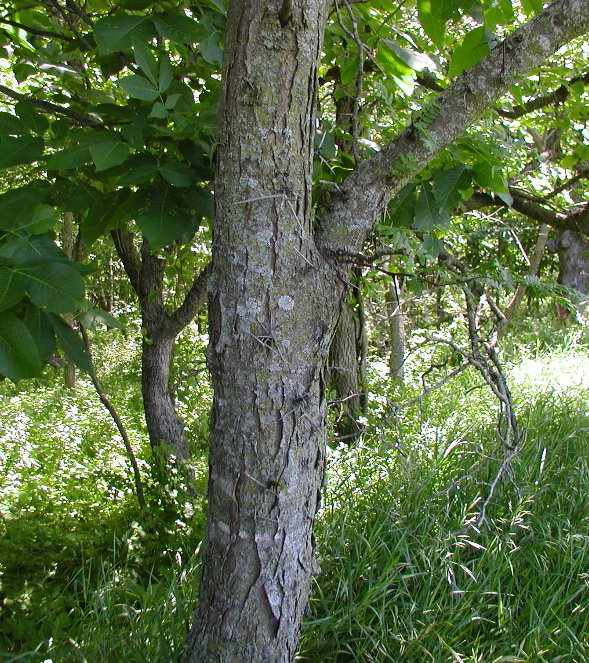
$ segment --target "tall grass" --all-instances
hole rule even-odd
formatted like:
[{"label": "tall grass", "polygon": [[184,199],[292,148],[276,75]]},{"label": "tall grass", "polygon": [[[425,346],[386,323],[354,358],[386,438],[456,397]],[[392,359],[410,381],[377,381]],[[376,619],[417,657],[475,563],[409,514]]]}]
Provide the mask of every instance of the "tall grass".
[{"label": "tall grass", "polygon": [[491,498],[483,523],[476,518],[504,459],[498,446],[492,403],[483,393],[471,390],[477,376],[467,372],[387,430],[377,432],[368,447],[333,452],[329,469],[330,481],[317,531],[322,569],[311,604],[312,615],[305,624],[299,660],[313,662],[412,663],[589,662],[589,423],[587,383],[589,359],[585,350],[574,343],[550,354],[537,350],[513,364],[511,376],[525,437],[510,469]]},{"label": "tall grass", "polygon": [[[367,422],[369,431],[360,447],[331,449],[323,508],[316,527],[321,568],[302,635],[299,660],[311,663],[557,663],[589,663],[589,425],[587,381],[589,358],[585,337],[568,336],[554,349],[541,344],[524,353],[511,346],[505,352],[524,436],[518,453],[490,499],[483,522],[477,520],[503,459],[496,433],[496,406],[473,372],[466,372],[416,405],[394,414],[388,402],[401,396],[374,375],[374,392]],[[62,482],[65,498],[61,500],[58,478],[44,475],[43,467],[59,468],[59,455],[48,441],[48,428],[34,437],[35,416],[30,411],[22,441],[33,445],[33,466],[18,465],[17,445],[4,445],[15,452],[7,463],[20,485],[2,488],[10,513],[0,543],[0,571],[9,579],[18,572],[18,527],[36,537],[35,562],[24,565],[31,578],[9,606],[13,618],[26,617],[28,628],[4,642],[1,663],[25,661],[32,663],[172,663],[178,661],[193,609],[199,557],[186,555],[196,537],[172,538],[188,526],[188,518],[163,520],[170,533],[164,537],[156,521],[144,524],[113,499],[107,512],[91,505],[100,501],[91,491],[92,481],[80,470],[80,496]],[[93,433],[78,444],[108,466],[108,454]],[[49,520],[52,507],[64,516],[62,529],[43,531],[38,522],[40,513]],[[39,489],[29,485],[31,476],[51,486],[52,502],[38,502]],[[95,528],[111,528],[109,550],[103,535],[91,545]],[[66,515],[74,510],[85,517],[73,527]],[[51,408],[37,392],[37,410]],[[73,547],[78,557],[65,563],[64,554]],[[405,396],[414,397],[420,385],[408,385]],[[50,462],[43,466],[44,448]]]}]

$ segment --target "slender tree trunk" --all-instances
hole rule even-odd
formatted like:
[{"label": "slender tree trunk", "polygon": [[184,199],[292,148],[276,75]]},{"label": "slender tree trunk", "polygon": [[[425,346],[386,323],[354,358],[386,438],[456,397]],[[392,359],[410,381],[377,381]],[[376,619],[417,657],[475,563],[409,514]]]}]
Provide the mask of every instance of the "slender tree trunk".
[{"label": "slender tree trunk", "polygon": [[339,413],[335,426],[337,438],[350,444],[360,435],[361,431],[357,419],[361,412],[360,407],[360,388],[358,366],[358,322],[355,318],[355,313],[347,297],[342,303],[341,310],[331,344],[329,356],[329,385],[335,391],[336,397],[340,402]]},{"label": "slender tree trunk", "polygon": [[[537,276],[539,271],[541,261],[546,245],[550,229],[548,225],[542,224],[540,228],[527,273],[528,276]],[[520,306],[526,291],[526,285],[520,283],[517,287],[513,296],[510,302],[504,311],[504,318],[501,322],[498,328],[498,334],[501,338],[512,320]]]},{"label": "slender tree trunk", "polygon": [[143,240],[141,251],[136,251],[131,234],[116,230],[113,234],[114,244],[134,290],[137,294],[142,315],[142,324],[144,335],[142,346],[142,372],[141,379],[144,410],[151,445],[154,450],[165,444],[171,449],[178,460],[188,460],[191,455],[185,432],[185,425],[176,411],[170,385],[170,374],[173,350],[177,336],[195,315],[204,300],[204,283],[208,270],[202,272],[196,279],[183,304],[173,313],[169,313],[163,302],[163,284],[164,262],[152,253],[147,241]]},{"label": "slender tree trunk", "polygon": [[311,232],[311,173],[316,71],[326,3],[306,1],[305,13],[293,6],[293,16],[281,26],[280,6],[272,9],[266,0],[229,3],[225,60],[225,82],[220,110],[213,271],[210,286],[210,365],[215,394],[211,421],[209,502],[199,603],[184,660],[188,663],[289,663],[294,660],[302,617],[310,591],[312,574],[318,572],[314,558],[313,528],[324,469],[325,422],[324,369],[331,334],[344,286],[318,253]]},{"label": "slender tree trunk", "polygon": [[[63,218],[63,226],[61,235],[62,249],[69,259],[74,259],[74,237],[73,233],[74,219],[73,213],[69,212],[65,212]],[[64,383],[67,388],[72,389],[76,388],[76,366],[70,361],[66,361],[64,368]],[[64,319],[73,329],[74,323],[74,318],[72,314],[65,314]]]},{"label": "slender tree trunk", "polygon": [[398,277],[394,276],[391,280],[387,294],[387,302],[389,309],[389,327],[390,349],[389,361],[390,373],[391,378],[403,382],[404,378],[405,346],[405,336],[404,313],[402,309],[402,300],[401,283]]}]

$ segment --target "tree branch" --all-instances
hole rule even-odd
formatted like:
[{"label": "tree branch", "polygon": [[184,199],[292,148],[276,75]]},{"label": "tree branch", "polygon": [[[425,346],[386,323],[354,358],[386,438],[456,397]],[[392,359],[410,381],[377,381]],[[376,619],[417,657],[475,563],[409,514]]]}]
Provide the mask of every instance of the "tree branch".
[{"label": "tree branch", "polygon": [[567,83],[563,84],[555,90],[548,94],[528,100],[526,103],[515,107],[511,110],[496,109],[496,112],[502,117],[509,119],[517,119],[533,111],[538,110],[554,103],[563,103],[570,95],[570,91],[569,86],[578,82],[589,83],[589,71],[583,75],[577,76],[570,79]]},{"label": "tree branch", "polygon": [[52,114],[68,117],[76,121],[76,123],[82,126],[99,127],[103,127],[103,124],[89,118],[82,114],[67,108],[62,107],[47,101],[36,99],[30,96],[16,92],[0,84],[0,93],[12,99],[19,101],[25,101],[30,103],[36,107]]},{"label": "tree branch", "polygon": [[10,20],[6,18],[0,18],[0,24],[9,25],[23,30],[33,35],[44,37],[61,39],[65,41],[71,42],[75,40],[72,37],[54,32],[35,28],[31,27],[15,21]]},{"label": "tree branch", "polygon": [[515,31],[484,58],[468,70],[437,98],[435,104],[430,104],[424,121],[417,113],[410,125],[380,152],[375,154],[364,162],[343,182],[330,207],[319,221],[315,237],[317,246],[325,257],[332,258],[339,251],[360,251],[363,243],[391,198],[406,184],[434,157],[480,117],[522,75],[539,66],[553,53],[569,41],[589,31],[589,4],[584,0],[557,0],[540,14]]},{"label": "tree branch", "polygon": [[[511,208],[530,219],[559,230],[571,230],[589,237],[589,212],[587,206],[579,212],[564,214],[548,208],[530,199],[525,193],[518,189],[510,186],[509,191],[513,199]],[[477,192],[464,204],[470,212],[485,207],[508,207],[503,200],[496,198],[489,194],[481,192]]]},{"label": "tree branch", "polygon": [[195,278],[190,289],[186,295],[183,302],[180,306],[170,317],[170,323],[173,328],[177,329],[177,334],[189,324],[203,306],[207,295],[207,281],[212,267],[210,262]]},{"label": "tree branch", "polygon": [[133,243],[133,237],[131,233],[118,229],[112,229],[111,235],[117,254],[129,279],[131,285],[138,297],[140,293],[140,284],[141,258]]}]

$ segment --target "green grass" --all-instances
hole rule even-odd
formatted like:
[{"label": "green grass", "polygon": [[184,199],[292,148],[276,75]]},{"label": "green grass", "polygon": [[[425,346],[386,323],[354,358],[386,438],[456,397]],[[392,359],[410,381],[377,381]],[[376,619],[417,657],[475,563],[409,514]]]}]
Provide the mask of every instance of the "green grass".
[{"label": "green grass", "polygon": [[[509,473],[497,486],[480,527],[473,527],[502,461],[496,430],[496,405],[476,373],[469,370],[412,407],[393,415],[387,401],[412,398],[421,390],[418,380],[392,389],[373,364],[371,407],[366,422],[370,430],[360,447],[330,449],[327,490],[316,531],[321,568],[303,631],[299,659],[312,663],[524,663],[589,663],[589,423],[588,404],[589,346],[584,329],[557,330],[535,345],[529,342],[534,329],[519,328],[518,344],[508,337],[503,353],[525,437]],[[109,394],[127,406],[122,411],[143,466],[152,512],[149,518],[139,514],[122,448],[111,424],[84,380],[73,395],[54,383],[20,389],[3,384],[3,437],[0,443],[0,578],[3,601],[0,607],[0,662],[99,663],[171,663],[178,660],[192,614],[198,574],[198,555],[193,554],[202,531],[202,502],[184,497],[173,483],[162,493],[149,483],[148,459],[134,379],[134,357],[116,371],[105,349],[101,359]],[[192,412],[205,409],[208,388],[202,387],[195,404],[186,388],[183,407]],[[417,376],[429,357],[416,354],[408,374]],[[206,422],[205,414],[193,442],[199,447]]]}]

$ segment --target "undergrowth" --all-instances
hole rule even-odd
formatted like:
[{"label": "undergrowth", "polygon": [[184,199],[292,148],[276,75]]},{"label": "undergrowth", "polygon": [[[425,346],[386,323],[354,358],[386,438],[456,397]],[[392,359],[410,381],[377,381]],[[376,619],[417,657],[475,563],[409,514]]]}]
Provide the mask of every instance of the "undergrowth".
[{"label": "undergrowth", "polygon": [[[560,332],[560,338],[532,344],[522,327],[516,340],[508,338],[503,350],[524,435],[517,454],[492,491],[504,459],[496,431],[496,405],[471,368],[409,408],[397,410],[390,405],[417,397],[423,385],[414,377],[405,388],[389,385],[382,365],[373,361],[371,405],[365,423],[367,431],[360,446],[331,448],[323,507],[316,528],[321,567],[302,636],[299,660],[314,663],[544,663],[589,663],[589,417],[587,412],[589,352],[584,331]],[[203,497],[187,497],[171,482],[164,492],[149,484],[147,457],[131,358],[126,368],[107,375],[109,390],[127,408],[123,410],[150,489],[150,517],[138,511],[121,445],[84,380],[72,396],[57,383],[19,389],[4,384],[0,528],[0,576],[2,599],[0,622],[0,661],[40,663],[171,663],[178,661],[194,607],[203,519]],[[187,387],[182,393],[187,411],[203,411],[204,428],[206,398],[192,404]],[[416,354],[409,375],[418,376],[430,358]],[[206,475],[201,467],[198,471],[202,487]]]}]

